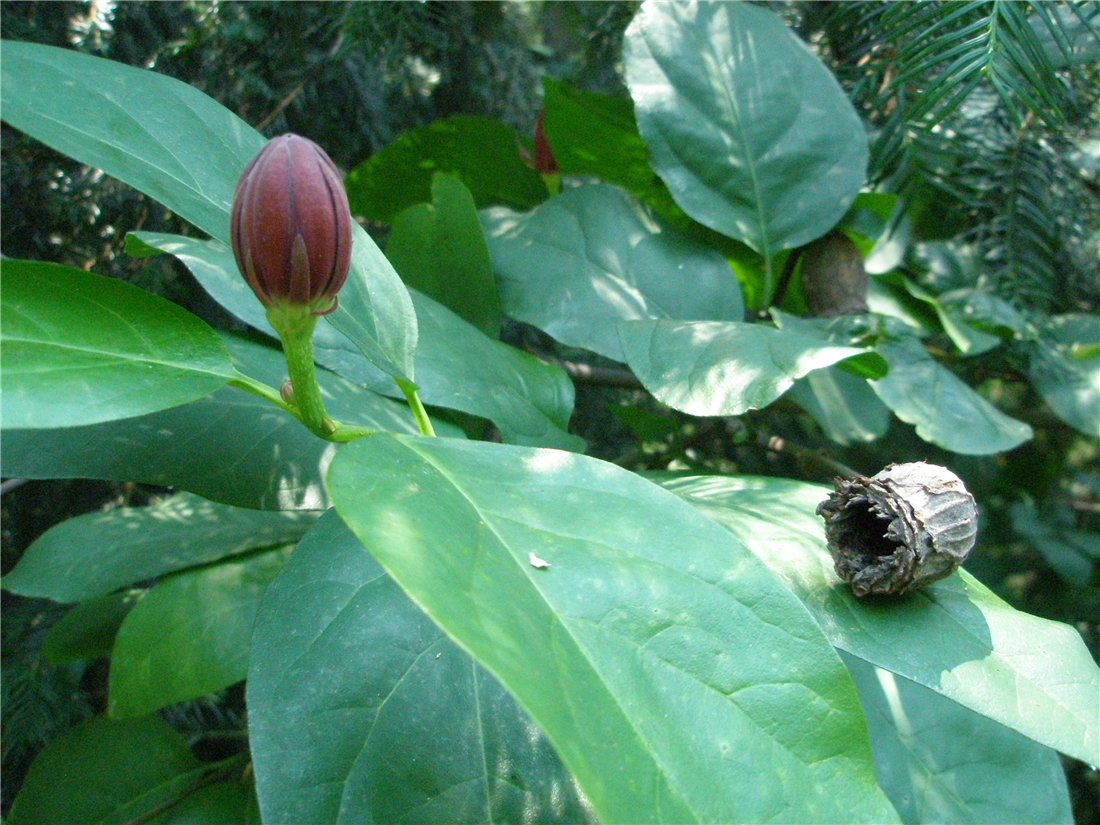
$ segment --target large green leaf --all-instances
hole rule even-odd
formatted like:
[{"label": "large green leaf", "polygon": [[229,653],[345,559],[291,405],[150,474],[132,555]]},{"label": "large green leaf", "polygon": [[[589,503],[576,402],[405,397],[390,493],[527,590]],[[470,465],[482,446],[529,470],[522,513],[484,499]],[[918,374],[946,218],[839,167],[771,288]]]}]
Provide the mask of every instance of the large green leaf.
[{"label": "large green leaf", "polygon": [[547,77],[543,79],[544,93],[544,129],[559,167],[563,173],[596,177],[605,182],[620,186],[667,219],[679,224],[685,216],[649,163],[648,153],[635,122],[633,102],[628,98],[595,94],[577,89]]},{"label": "large green leaf", "polygon": [[[438,303],[412,291],[421,334],[416,356],[416,373],[423,402],[464,412],[493,420],[506,441],[581,450],[583,442],[566,432],[573,405],[573,386],[563,371],[489,338]],[[261,331],[271,331],[264,313],[235,271],[231,250],[223,244],[152,233],[135,233],[131,254],[146,254],[153,249],[169,252],[185,263],[209,294],[241,320]],[[317,362],[381,394],[397,397],[401,393],[392,380],[371,364],[343,338],[320,325],[314,340]]]},{"label": "large green leaf", "polygon": [[516,131],[494,119],[459,114],[406,133],[351,171],[347,176],[346,185],[353,214],[377,221],[391,222],[398,213],[416,204],[430,201],[432,176],[438,172],[456,174],[471,192],[478,208],[501,204],[520,209],[529,209],[548,197],[546,187],[537,172],[523,163],[519,153],[520,139]]},{"label": "large green leaf", "polygon": [[878,398],[865,379],[835,367],[827,367],[810,373],[793,385],[788,396],[814,418],[831,440],[843,445],[847,445],[873,441],[887,433],[891,417],[890,411]]},{"label": "large green leaf", "polygon": [[1,44],[0,98],[4,121],[64,154],[102,170],[144,192],[211,236],[229,240],[229,212],[238,175],[265,144],[265,138],[209,96],[177,79],[72,51],[35,44],[5,40]]},{"label": "large green leaf", "polygon": [[825,65],[770,11],[749,3],[671,3],[649,0],[628,27],[624,42],[624,66],[640,131],[649,149],[651,161],[678,203],[695,221],[744,242],[770,260],[781,250],[796,247],[824,234],[839,221],[864,183],[868,153],[867,137],[858,115]]},{"label": "large green leaf", "polygon": [[907,825],[942,823],[1023,823],[1072,825],[1073,819],[1065,775],[1056,752],[961,706],[924,687],[849,654],[842,655],[855,681],[869,724],[877,778]]},{"label": "large green leaf", "polygon": [[[418,821],[436,823],[508,822],[577,823],[591,820],[572,782],[541,733],[500,685],[453,643],[401,592],[333,512],[329,514],[304,538],[262,600],[253,637],[248,682],[250,744],[264,819],[273,825]],[[316,675],[325,674],[324,689],[317,689]]]},{"label": "large green leaf", "polygon": [[1011,450],[1031,438],[1033,433],[1030,426],[1004,414],[930,356],[918,340],[909,337],[879,344],[877,350],[889,363],[889,372],[884,378],[872,382],[871,386],[879,397],[901,420],[913,425],[921,438],[956,453],[972,455],[985,455]]},{"label": "large green leaf", "polygon": [[54,740],[34,760],[12,808],[7,825],[102,825],[145,820],[158,810],[200,785],[208,770],[192,754],[183,738],[158,717],[116,721],[96,717]]},{"label": "large green leaf", "polygon": [[470,442],[377,435],[351,443],[335,458],[327,480],[337,511],[363,544],[425,612],[508,688],[546,733],[603,822],[701,822],[771,820],[893,820],[893,812],[870,776],[865,729],[848,676],[802,607],[737,540],[658,487],[618,467],[570,453]]},{"label": "large green leaf", "polygon": [[115,718],[142,716],[171,704],[203,696],[245,679],[248,668],[249,641],[261,596],[286,560],[291,547],[261,552],[172,575],[155,585],[128,614],[118,632],[111,658],[108,711]]},{"label": "large green leaf", "polygon": [[104,595],[126,585],[263,547],[293,543],[308,531],[320,513],[296,511],[262,511],[219,505],[184,492],[149,507],[127,508],[78,516],[51,528],[31,545],[3,581],[3,586],[12,592],[64,602],[76,602]]},{"label": "large green leaf", "polygon": [[[192,404],[126,421],[55,430],[17,430],[4,433],[0,462],[3,475],[33,478],[97,478],[132,481],[189,490],[213,501],[252,508],[324,510],[329,504],[320,479],[338,445],[320,440],[289,415],[265,401],[230,387]],[[417,432],[406,405],[392,402],[322,369],[317,376],[330,414],[343,422],[384,430]],[[240,370],[252,377],[277,387],[285,377],[286,363],[280,351],[231,335],[224,338]],[[439,422],[437,432],[459,438],[462,431]]]},{"label": "large green leaf", "polygon": [[804,603],[835,646],[873,664],[914,681],[1046,745],[1093,764],[1100,764],[1100,723],[1095,700],[1100,693],[1100,671],[1074,628],[1014,610],[964,571],[929,586],[901,600],[859,602],[836,575],[825,543],[823,523],[814,514],[816,505],[826,497],[828,489],[792,480],[744,477],[689,477],[662,480],[663,485],[680,495],[746,543]]},{"label": "large green leaf", "polygon": [[794,381],[813,371],[844,361],[867,373],[880,375],[884,367],[883,360],[869,350],[831,344],[795,333],[775,329],[758,323],[715,322],[632,321],[620,323],[618,329],[626,361],[646,388],[661,402],[681,411],[700,416],[735,415],[768,405],[793,385]]},{"label": "large green leaf", "polygon": [[234,782],[230,781],[205,785],[196,791],[185,796],[178,803],[154,818],[146,821],[142,821],[140,825],[261,825],[253,785],[250,781]]},{"label": "large green leaf", "polygon": [[215,392],[237,374],[217,333],[202,321],[174,304],[123,282],[54,264],[5,260],[1,263],[3,290],[0,312],[0,337],[2,369],[2,428],[7,429],[39,429],[77,426],[123,419],[185,404]]},{"label": "large green leaf", "polygon": [[[264,145],[264,137],[208,96],[175,79],[68,50],[27,43],[3,41],[0,94],[4,120],[33,137],[142,191],[223,243],[229,243],[229,213],[238,176]],[[355,224],[351,274],[341,296],[342,308],[330,320],[384,371],[410,378],[417,334],[415,314],[402,282],[366,233]]]},{"label": "large green leaf", "polygon": [[43,658],[50,663],[57,664],[85,660],[92,660],[109,656],[119,627],[140,596],[141,590],[114,593],[79,604],[52,626],[43,640],[42,649]]},{"label": "large green leaf", "polygon": [[483,218],[504,311],[513,318],[533,324],[565,344],[582,347],[618,361],[624,360],[615,322],[646,319],[741,321],[745,313],[739,287],[725,259],[717,252],[662,225],[651,213],[617,188],[605,185],[590,185],[569,190],[523,215],[502,208],[485,211]]},{"label": "large green leaf", "polygon": [[431,201],[410,207],[396,216],[386,243],[386,254],[407,285],[416,289],[451,310],[491,338],[499,338],[501,314],[489,253],[472,196],[459,179],[453,176],[438,173],[432,178]]},{"label": "large green leaf", "polygon": [[[1041,334],[1033,346],[1028,373],[1031,383],[1054,412],[1064,421],[1087,435],[1100,438],[1100,336],[1100,316],[1084,314],[1066,314],[1049,319],[1043,326]],[[1075,353],[1074,347],[1091,347],[1091,351],[1080,355]]]}]

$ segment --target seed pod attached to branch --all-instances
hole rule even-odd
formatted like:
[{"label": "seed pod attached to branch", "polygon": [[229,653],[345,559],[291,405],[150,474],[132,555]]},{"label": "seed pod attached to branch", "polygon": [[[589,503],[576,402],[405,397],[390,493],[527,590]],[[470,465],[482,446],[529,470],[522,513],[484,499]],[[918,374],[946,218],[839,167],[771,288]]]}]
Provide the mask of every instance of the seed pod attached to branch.
[{"label": "seed pod attached to branch", "polygon": [[812,315],[822,317],[867,313],[868,279],[859,249],[843,232],[835,231],[812,243],[804,252],[802,282],[807,305]]},{"label": "seed pod attached to branch", "polygon": [[849,584],[855,596],[902,594],[950,575],[961,565],[973,547],[976,538],[977,512],[975,501],[957,476],[940,466],[919,462],[889,466],[871,478],[861,476],[851,480],[835,479],[835,491],[816,510],[825,520],[826,537],[838,576]]}]

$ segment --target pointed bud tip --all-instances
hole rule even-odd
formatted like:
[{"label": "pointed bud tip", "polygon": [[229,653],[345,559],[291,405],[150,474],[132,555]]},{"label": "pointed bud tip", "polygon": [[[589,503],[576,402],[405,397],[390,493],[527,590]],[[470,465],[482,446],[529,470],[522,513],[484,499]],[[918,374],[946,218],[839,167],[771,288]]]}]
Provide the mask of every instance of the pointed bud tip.
[{"label": "pointed bud tip", "polygon": [[260,301],[267,307],[278,301],[313,307],[330,305],[348,277],[352,245],[352,224],[348,202],[339,172],[324,150],[311,140],[291,133],[272,139],[247,166],[238,183],[231,210],[231,241],[237,265]]}]

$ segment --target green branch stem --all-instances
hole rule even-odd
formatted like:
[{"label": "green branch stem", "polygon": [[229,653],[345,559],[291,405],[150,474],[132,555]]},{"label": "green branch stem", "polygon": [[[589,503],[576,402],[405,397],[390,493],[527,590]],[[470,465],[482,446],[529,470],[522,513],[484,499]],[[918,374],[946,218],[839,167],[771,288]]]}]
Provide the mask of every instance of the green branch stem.
[{"label": "green branch stem", "polygon": [[418,394],[416,385],[400,379],[394,379],[405,397],[421,434],[425,436],[435,437],[436,434],[426,410]]},{"label": "green branch stem", "polygon": [[300,421],[316,435],[328,439],[337,428],[336,424],[327,416],[317,381],[313,355],[312,336],[318,318],[305,308],[284,304],[272,304],[267,311],[268,320],[281,338],[293,393],[291,404],[297,412]]},{"label": "green branch stem", "polygon": [[300,416],[295,408],[284,401],[277,390],[264,383],[238,372],[237,376],[229,381],[229,386],[235,387],[267,401],[300,420]]}]

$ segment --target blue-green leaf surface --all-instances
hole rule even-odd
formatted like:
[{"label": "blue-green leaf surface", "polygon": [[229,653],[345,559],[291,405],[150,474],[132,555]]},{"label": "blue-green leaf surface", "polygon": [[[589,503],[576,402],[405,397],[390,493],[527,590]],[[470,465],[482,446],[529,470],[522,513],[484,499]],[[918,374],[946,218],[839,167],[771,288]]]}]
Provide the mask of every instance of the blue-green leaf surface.
[{"label": "blue-green leaf surface", "polygon": [[330,513],[303,539],[264,597],[257,617],[250,658],[248,694],[250,744],[264,820],[271,825],[417,821],[437,823],[511,822],[578,823],[593,821],[577,790],[542,734],[501,686],[437,628],[382,570],[335,513]]},{"label": "blue-green leaf surface", "polygon": [[1057,753],[910,680],[870,664],[851,654],[841,655],[853,676],[867,717],[878,780],[907,825],[939,823],[984,823],[991,825],[1022,823],[1072,825],[1073,819],[1065,775]]},{"label": "blue-green leaf surface", "polygon": [[880,343],[876,349],[889,364],[889,372],[884,378],[871,382],[871,386],[879,397],[902,421],[914,425],[919,436],[925,440],[954,452],[971,455],[986,455],[1011,450],[1031,438],[1033,433],[1030,426],[1003,413],[929,355],[919,341],[912,337]]},{"label": "blue-green leaf surface", "polygon": [[[1079,313],[1056,316],[1044,323],[1040,337],[1033,345],[1028,373],[1031,383],[1055,413],[1064,421],[1081,432],[1100,439],[1100,332],[1100,316]],[[1087,348],[1091,351],[1077,353]]]},{"label": "blue-green leaf surface", "polygon": [[833,344],[760,324],[720,322],[632,321],[618,324],[619,336],[627,362],[644,386],[661,402],[681,411],[700,416],[734,415],[766,406],[790,388],[795,380],[813,371],[844,361],[872,374],[880,374],[884,367],[883,360],[869,350]]},{"label": "blue-green leaf surface", "polygon": [[963,570],[902,599],[860,602],[836,575],[825,543],[823,522],[813,512],[830,491],[823,487],[785,479],[711,476],[661,479],[662,485],[680,495],[746,543],[803,602],[835,646],[873,664],[914,681],[1035,740],[1091,764],[1100,764],[1100,721],[1095,700],[1100,693],[1100,671],[1074,628],[1014,610]]},{"label": "blue-green leaf surface", "polygon": [[658,487],[618,467],[570,453],[482,443],[377,435],[349,444],[334,461],[327,480],[337,511],[361,542],[426,613],[509,689],[548,736],[603,822],[717,822],[763,820],[890,821],[895,815],[870,777],[865,729],[849,680],[831,648],[795,598],[731,535]]},{"label": "blue-green leaf surface", "polygon": [[878,398],[865,379],[835,367],[827,367],[810,373],[795,383],[790,390],[788,397],[809,413],[830,439],[839,444],[848,445],[869,442],[881,437],[887,432],[891,417],[890,411]]},{"label": "blue-green leaf surface", "polygon": [[296,542],[313,525],[320,513],[301,511],[263,511],[220,505],[183,492],[150,507],[123,508],[79,516],[60,523],[43,534],[28,548],[12,571],[3,579],[4,588],[22,595],[67,602],[81,601],[110,593],[123,586],[259,548]]},{"label": "blue-green leaf surface", "polygon": [[868,153],[867,138],[858,114],[824,64],[771,11],[750,3],[673,3],[646,1],[628,29],[624,41],[624,66],[639,128],[655,168],[680,206],[698,222],[750,246],[767,258],[821,236],[840,220],[864,183]]},{"label": "blue-green leaf surface", "polygon": [[568,190],[524,215],[502,208],[484,211],[483,218],[504,311],[511,317],[537,326],[563,343],[585,348],[618,361],[624,361],[615,322],[648,319],[742,321],[744,310],[739,287],[726,261],[719,253],[672,230],[618,188],[606,185],[590,185]]}]

